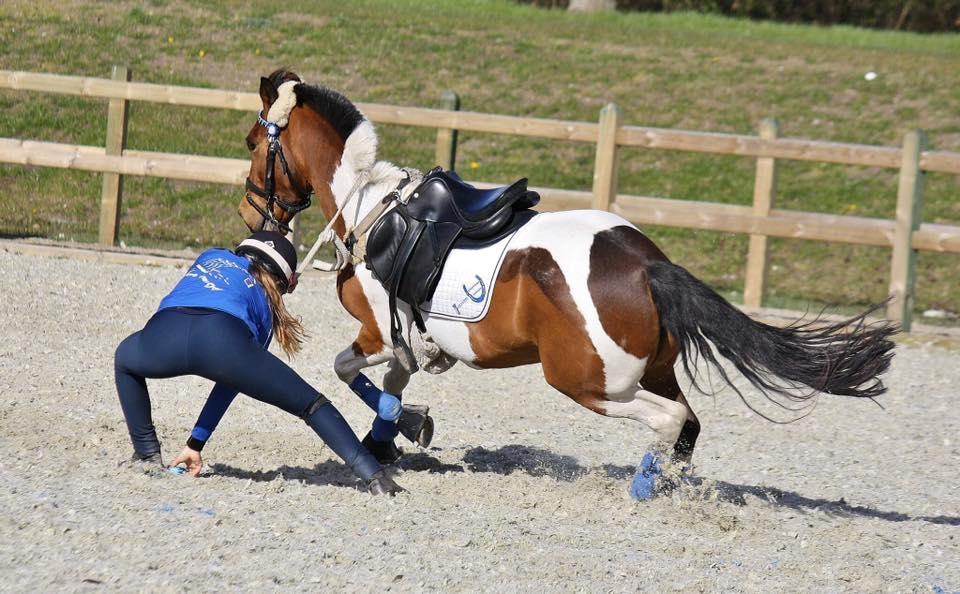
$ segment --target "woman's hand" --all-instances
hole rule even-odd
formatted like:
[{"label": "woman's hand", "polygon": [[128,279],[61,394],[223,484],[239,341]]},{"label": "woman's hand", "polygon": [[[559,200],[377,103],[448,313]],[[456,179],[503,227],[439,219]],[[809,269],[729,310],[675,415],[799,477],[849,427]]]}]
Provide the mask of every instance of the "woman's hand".
[{"label": "woman's hand", "polygon": [[196,478],[201,470],[203,465],[201,453],[186,446],[173,462],[171,466],[176,466],[182,463],[186,464],[187,473]]}]

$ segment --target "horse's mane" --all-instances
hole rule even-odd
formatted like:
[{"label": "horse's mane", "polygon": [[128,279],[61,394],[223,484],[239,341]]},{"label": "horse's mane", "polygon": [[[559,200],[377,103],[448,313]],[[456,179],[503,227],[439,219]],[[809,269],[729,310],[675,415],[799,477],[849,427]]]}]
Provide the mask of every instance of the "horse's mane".
[{"label": "horse's mane", "polygon": [[[365,116],[344,96],[336,91],[322,86],[303,83],[298,85],[294,89],[299,103],[308,106],[322,116],[331,124],[341,137],[345,141],[361,122],[366,120]],[[269,79],[277,88],[284,82],[292,80],[301,81],[300,77],[288,69],[283,68],[275,71],[269,75]]]}]

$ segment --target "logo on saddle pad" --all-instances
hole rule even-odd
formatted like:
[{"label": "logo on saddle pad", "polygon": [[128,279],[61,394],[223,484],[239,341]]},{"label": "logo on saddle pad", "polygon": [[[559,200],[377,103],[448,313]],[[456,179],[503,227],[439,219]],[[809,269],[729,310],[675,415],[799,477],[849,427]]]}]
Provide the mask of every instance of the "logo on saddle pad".
[{"label": "logo on saddle pad", "polygon": [[516,231],[495,242],[476,249],[453,249],[445,265],[431,301],[420,306],[421,311],[439,318],[472,322],[480,321],[486,314],[495,291],[495,281],[511,240],[517,232]]},{"label": "logo on saddle pad", "polygon": [[466,298],[462,299],[457,303],[451,305],[457,313],[461,313],[461,309],[468,299],[474,303],[482,303],[487,296],[486,286],[481,276],[474,274],[476,281],[468,288],[466,284],[461,285]]}]

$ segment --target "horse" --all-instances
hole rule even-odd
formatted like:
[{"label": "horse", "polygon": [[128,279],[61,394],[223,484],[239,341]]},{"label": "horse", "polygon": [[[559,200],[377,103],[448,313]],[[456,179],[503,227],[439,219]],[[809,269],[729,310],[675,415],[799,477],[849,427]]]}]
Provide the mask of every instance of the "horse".
[{"label": "horse", "polygon": [[[668,257],[637,227],[615,214],[597,209],[538,213],[516,231],[495,280],[487,314],[480,321],[466,322],[441,318],[416,310],[417,304],[400,302],[397,307],[405,336],[418,334],[412,318],[422,315],[426,338],[450,361],[485,370],[540,363],[547,383],[595,414],[636,420],[653,430],[655,439],[640,468],[651,481],[661,470],[660,463],[689,470],[701,425],[678,382],[675,366],[678,361],[696,389],[707,392],[697,381],[696,363],[702,360],[749,405],[715,355],[719,354],[768,399],[806,402],[819,393],[873,399],[887,390],[879,376],[890,367],[897,327],[888,321],[866,321],[883,303],[841,322],[828,322],[820,316],[779,328],[750,318]],[[378,139],[373,125],[347,97],[325,86],[307,84],[295,73],[283,68],[261,78],[259,92],[263,108],[245,140],[252,156],[246,190],[238,210],[249,229],[275,228],[286,231],[293,215],[316,199],[333,232],[343,264],[337,274],[337,293],[342,306],[361,324],[356,337],[334,360],[337,377],[354,388],[366,367],[387,364],[382,391],[400,397],[412,374],[391,334],[389,295],[367,266],[350,257],[357,239],[353,234],[364,219],[381,217],[401,195],[409,196],[411,170],[376,159]],[[396,445],[369,439],[363,440],[379,457],[392,457]]]}]

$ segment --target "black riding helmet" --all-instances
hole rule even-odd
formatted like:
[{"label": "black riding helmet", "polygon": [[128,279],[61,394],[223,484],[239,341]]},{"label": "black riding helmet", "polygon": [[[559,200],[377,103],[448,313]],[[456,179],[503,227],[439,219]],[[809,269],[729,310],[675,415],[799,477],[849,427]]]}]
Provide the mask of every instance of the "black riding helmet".
[{"label": "black riding helmet", "polygon": [[238,245],[235,252],[261,264],[274,275],[279,282],[282,291],[286,292],[293,283],[297,264],[297,255],[293,244],[283,235],[274,231],[259,231],[254,233]]}]

